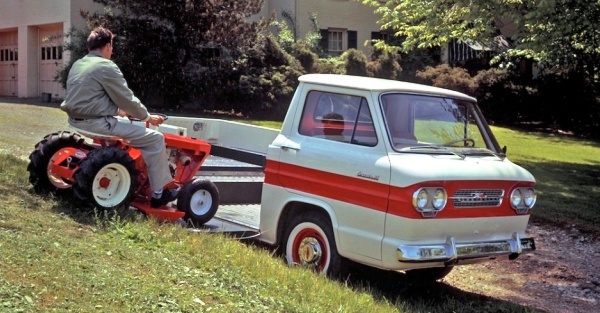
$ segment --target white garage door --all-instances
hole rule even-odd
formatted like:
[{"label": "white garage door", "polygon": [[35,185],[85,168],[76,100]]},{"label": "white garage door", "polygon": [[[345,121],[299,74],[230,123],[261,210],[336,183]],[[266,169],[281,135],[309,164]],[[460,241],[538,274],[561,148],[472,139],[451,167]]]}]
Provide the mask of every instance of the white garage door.
[{"label": "white garage door", "polygon": [[10,32],[0,32],[0,96],[17,96],[18,51],[17,38],[17,31],[12,31]]},{"label": "white garage door", "polygon": [[45,28],[40,28],[40,74],[39,93],[51,93],[53,99],[64,99],[64,90],[58,81],[57,78],[59,72],[63,67],[63,38],[62,25]]}]

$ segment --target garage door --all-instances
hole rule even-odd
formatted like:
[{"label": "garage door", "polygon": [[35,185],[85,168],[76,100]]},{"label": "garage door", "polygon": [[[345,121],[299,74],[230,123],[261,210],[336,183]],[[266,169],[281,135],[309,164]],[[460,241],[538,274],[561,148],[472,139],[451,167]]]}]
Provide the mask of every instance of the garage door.
[{"label": "garage door", "polygon": [[10,32],[0,32],[0,96],[17,96],[18,51],[17,46],[17,31],[12,31]]},{"label": "garage door", "polygon": [[52,99],[64,99],[64,90],[58,81],[57,78],[59,72],[63,67],[63,40],[62,25],[58,26],[45,28],[40,28],[40,73],[39,94],[46,93],[52,94]]}]

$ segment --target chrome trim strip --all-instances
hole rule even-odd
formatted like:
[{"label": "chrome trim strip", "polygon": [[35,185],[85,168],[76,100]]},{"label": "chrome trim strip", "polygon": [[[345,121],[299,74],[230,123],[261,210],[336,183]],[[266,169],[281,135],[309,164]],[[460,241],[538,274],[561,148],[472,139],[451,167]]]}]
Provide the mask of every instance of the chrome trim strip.
[{"label": "chrome trim strip", "polygon": [[460,260],[468,259],[494,257],[501,255],[508,255],[512,259],[523,253],[530,252],[535,250],[535,243],[533,238],[521,238],[518,233],[513,233],[510,239],[498,241],[484,242],[460,243],[456,243],[455,238],[451,236],[447,237],[445,244],[419,245],[400,245],[397,249],[397,260],[400,262],[412,263],[419,262],[438,262],[455,263]]}]

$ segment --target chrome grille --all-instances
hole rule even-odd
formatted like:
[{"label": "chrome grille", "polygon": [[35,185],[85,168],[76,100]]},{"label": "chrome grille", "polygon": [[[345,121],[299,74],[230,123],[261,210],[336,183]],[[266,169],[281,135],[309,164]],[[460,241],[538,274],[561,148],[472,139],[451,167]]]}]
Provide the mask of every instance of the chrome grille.
[{"label": "chrome grille", "polygon": [[497,207],[501,205],[504,194],[504,190],[488,189],[462,189],[456,191],[452,197],[449,197],[452,201],[454,207],[459,208],[488,207]]}]

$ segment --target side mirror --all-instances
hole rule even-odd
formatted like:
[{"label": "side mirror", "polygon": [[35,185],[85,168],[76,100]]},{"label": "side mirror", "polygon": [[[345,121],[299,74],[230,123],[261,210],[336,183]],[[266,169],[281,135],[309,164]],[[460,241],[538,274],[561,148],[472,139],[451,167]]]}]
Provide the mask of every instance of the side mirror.
[{"label": "side mirror", "polygon": [[502,150],[502,153],[506,155],[507,150],[507,146],[503,146],[501,150]]}]

